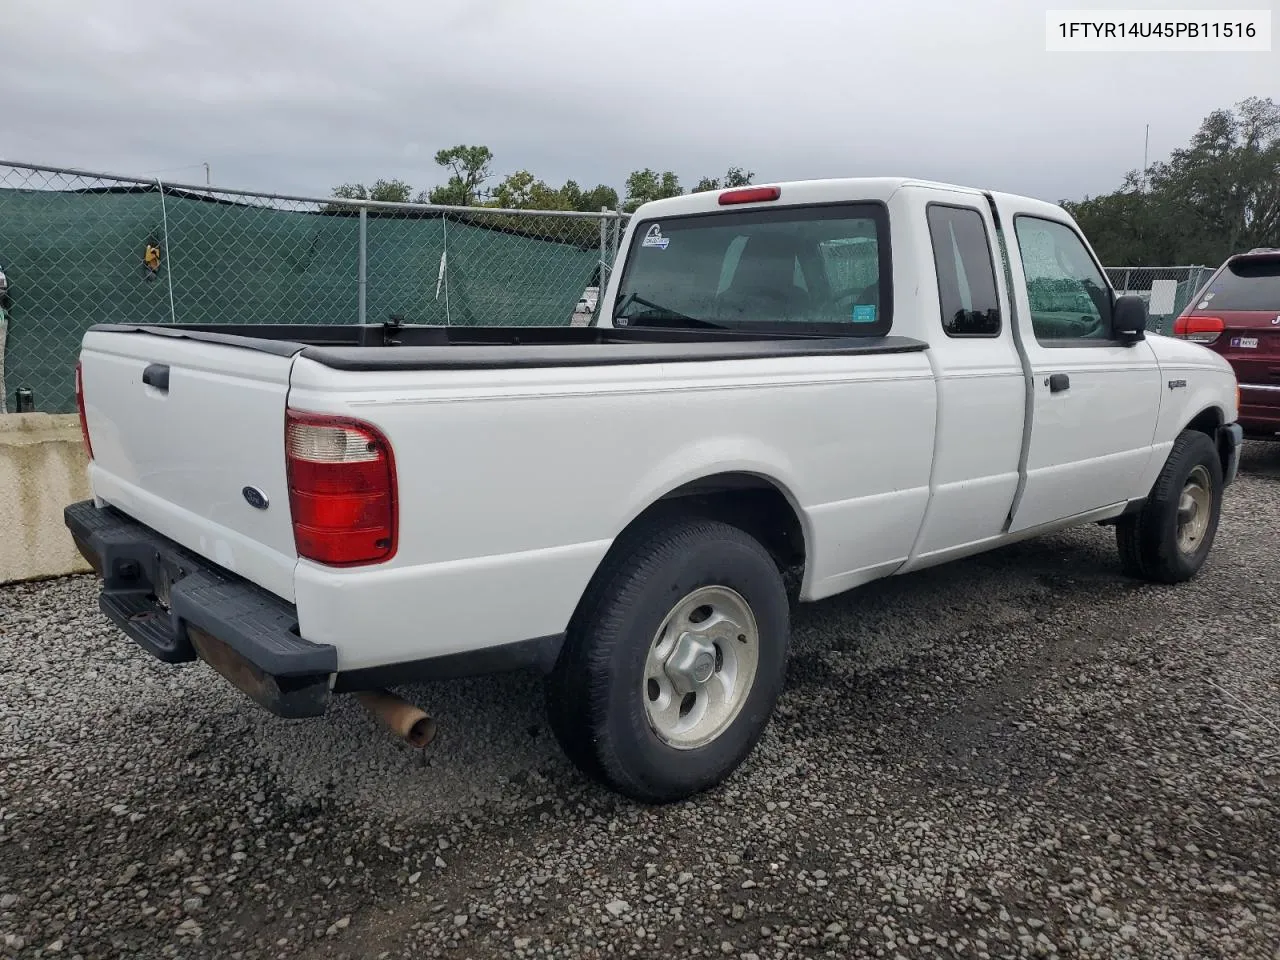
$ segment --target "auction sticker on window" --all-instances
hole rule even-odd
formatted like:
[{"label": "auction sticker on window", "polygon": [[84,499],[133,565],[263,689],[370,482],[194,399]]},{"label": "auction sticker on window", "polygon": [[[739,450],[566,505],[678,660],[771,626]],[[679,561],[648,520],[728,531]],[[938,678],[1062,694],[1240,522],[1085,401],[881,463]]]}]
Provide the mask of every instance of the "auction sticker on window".
[{"label": "auction sticker on window", "polygon": [[1046,12],[1046,50],[1052,52],[1270,52],[1272,48],[1272,11],[1268,9],[1159,9],[1113,10],[1086,9],[1082,10],[1050,10]]},{"label": "auction sticker on window", "polygon": [[655,223],[647,231],[642,241],[642,246],[646,248],[657,248],[665,250],[670,242],[670,238],[662,236],[660,225]]},{"label": "auction sticker on window", "polygon": [[857,323],[874,323],[876,320],[876,306],[873,304],[857,304],[853,306],[852,315],[852,322]]}]

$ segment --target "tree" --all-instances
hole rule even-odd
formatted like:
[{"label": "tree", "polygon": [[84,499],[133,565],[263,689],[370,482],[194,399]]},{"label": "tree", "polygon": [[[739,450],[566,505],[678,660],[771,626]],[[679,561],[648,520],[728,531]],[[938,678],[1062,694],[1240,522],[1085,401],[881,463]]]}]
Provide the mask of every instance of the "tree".
[{"label": "tree", "polygon": [[[615,211],[619,209],[619,197],[617,192],[614,188],[603,185],[598,185],[590,190],[582,193],[580,199],[572,205],[574,209],[586,212],[597,212],[604,208]],[[564,189],[568,190],[570,184],[577,188],[573,181],[569,181]]]},{"label": "tree", "polygon": [[482,199],[481,186],[492,177],[491,165],[493,160],[492,151],[486,146],[457,145],[437,152],[434,159],[437,164],[450,170],[451,174],[446,184],[419,194],[418,202],[465,206],[479,205]]},{"label": "tree", "polygon": [[755,176],[754,172],[748,171],[741,167],[734,166],[729,168],[724,178],[712,178],[704,177],[699,180],[692,192],[702,192],[741,187],[751,185]]},{"label": "tree", "polygon": [[525,169],[507,176],[492,193],[492,204],[500,208],[542,210],[568,210],[575,209],[563,189],[557,191]]},{"label": "tree", "polygon": [[[590,191],[583,191],[579,184],[572,179],[567,181],[558,192],[564,204],[564,209],[579,211],[599,211],[601,204],[607,205],[610,195],[616,205],[617,193],[610,188],[599,186]],[[606,191],[604,202],[600,200],[598,191]]]},{"label": "tree", "polygon": [[1130,171],[1123,186],[1114,193],[1063,204],[1079,222],[1103,260],[1114,265],[1217,264],[1231,254],[1254,247],[1280,245],[1280,108],[1270,99],[1252,98],[1238,103],[1233,110],[1217,109],[1206,117],[1186,148],[1174,150],[1167,161],[1157,161],[1144,172]]},{"label": "tree", "polygon": [[573,179],[566,181],[566,182],[559,192],[565,203],[567,204],[566,209],[575,210],[583,210],[584,194],[581,188]]},{"label": "tree", "polygon": [[655,200],[682,195],[684,191],[680,186],[678,176],[670,171],[665,171],[660,174],[652,169],[646,168],[642,170],[637,170],[628,175],[626,182],[626,200],[623,208],[628,212],[634,212],[641,204]]},{"label": "tree", "polygon": [[335,188],[332,193],[335,198],[387,202],[408,202],[413,191],[410,185],[398,179],[387,180],[379,179],[374,183],[372,188],[368,188],[362,183],[345,183]]},{"label": "tree", "polygon": [[617,192],[614,188],[603,185],[599,185],[585,192],[574,180],[569,180],[560,189],[559,193],[565,205],[563,209],[585,212],[598,212],[603,208],[616,211],[620,205]]},{"label": "tree", "polygon": [[530,200],[534,186],[539,183],[531,172],[524,170],[520,170],[510,175],[503,180],[492,193],[491,199],[496,206],[504,208],[524,208],[530,206]]},{"label": "tree", "polygon": [[1208,115],[1186,150],[1174,150],[1168,162],[1156,165],[1150,173],[1151,191],[1198,226],[1198,235],[1187,236],[1188,246],[1203,255],[1211,250],[1222,251],[1221,259],[1233,252],[1280,241],[1280,108],[1270,99],[1250,98],[1236,105],[1236,111],[1218,110]]}]

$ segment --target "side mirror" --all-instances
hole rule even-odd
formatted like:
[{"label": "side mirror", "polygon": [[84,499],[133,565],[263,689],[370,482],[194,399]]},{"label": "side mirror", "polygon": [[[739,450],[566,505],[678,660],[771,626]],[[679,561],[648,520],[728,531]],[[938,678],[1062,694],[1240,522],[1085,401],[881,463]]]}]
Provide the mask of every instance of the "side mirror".
[{"label": "side mirror", "polygon": [[1127,345],[1144,340],[1148,316],[1148,310],[1146,302],[1138,296],[1127,295],[1116,298],[1113,313],[1113,331],[1116,338]]}]

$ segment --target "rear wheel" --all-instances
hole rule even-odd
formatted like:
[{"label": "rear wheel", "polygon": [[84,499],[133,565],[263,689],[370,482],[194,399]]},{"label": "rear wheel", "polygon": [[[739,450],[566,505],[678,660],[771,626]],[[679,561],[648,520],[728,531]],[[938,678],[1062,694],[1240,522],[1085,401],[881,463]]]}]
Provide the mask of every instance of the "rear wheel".
[{"label": "rear wheel", "polygon": [[546,685],[549,722],[567,754],[589,776],[642,803],[680,800],[722,782],[750,754],[768,722],[783,683],[790,609],[779,568],[765,549],[744,531],[717,521],[683,518],[638,531],[621,540],[590,587],[566,637],[564,650]]},{"label": "rear wheel", "polygon": [[1223,474],[1216,447],[1207,435],[1194,431],[1184,431],[1177,439],[1143,509],[1138,513],[1121,519],[1116,525],[1118,545],[1124,570],[1128,575],[1156,582],[1175,583],[1193,578],[1202,566],[1212,546],[1220,516],[1223,488]]}]

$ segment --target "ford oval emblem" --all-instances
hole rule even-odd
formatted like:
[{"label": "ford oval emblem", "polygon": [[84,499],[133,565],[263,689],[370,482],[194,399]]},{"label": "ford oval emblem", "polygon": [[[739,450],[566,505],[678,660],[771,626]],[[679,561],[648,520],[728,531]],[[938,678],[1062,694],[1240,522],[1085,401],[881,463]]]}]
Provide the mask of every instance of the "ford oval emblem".
[{"label": "ford oval emblem", "polygon": [[248,504],[256,509],[263,510],[267,509],[269,503],[269,499],[265,493],[259,488],[252,486],[245,486],[242,490],[242,494],[245,500]]}]

